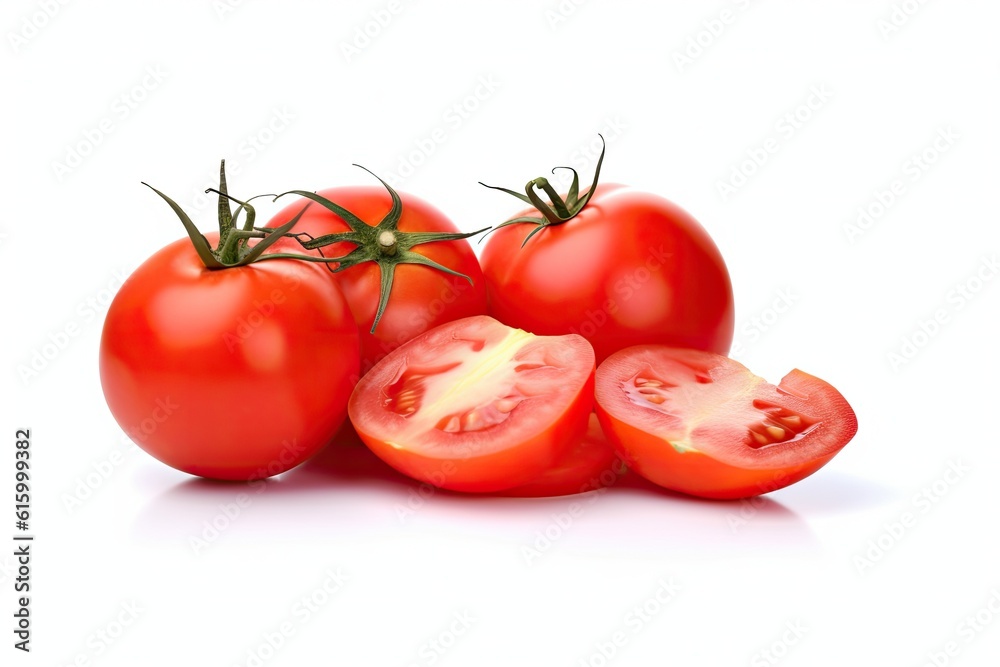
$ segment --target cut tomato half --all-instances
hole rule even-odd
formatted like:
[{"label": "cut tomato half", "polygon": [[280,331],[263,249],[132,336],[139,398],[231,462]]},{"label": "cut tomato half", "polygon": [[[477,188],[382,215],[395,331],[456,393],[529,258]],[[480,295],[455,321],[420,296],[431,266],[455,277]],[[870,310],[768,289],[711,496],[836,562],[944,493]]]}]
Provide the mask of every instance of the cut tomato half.
[{"label": "cut tomato half", "polygon": [[498,491],[526,484],[560,461],[584,435],[592,408],[595,361],[593,348],[579,335],[538,336],[506,326],[485,315],[452,321],[422,334],[393,351],[362,378],[352,394],[348,408],[350,419],[362,440],[385,462],[406,475],[442,488],[474,492]]},{"label": "cut tomato half", "polygon": [[540,476],[527,484],[504,491],[501,495],[512,497],[547,497],[568,495],[582,493],[613,485],[627,471],[623,461],[603,432],[596,414],[592,412],[586,433],[570,451],[557,463],[543,472]]},{"label": "cut tomato half", "polygon": [[858,428],[855,413],[841,394],[831,384],[796,369],[787,374],[778,385],[769,384],[733,359],[707,352],[658,346],[631,347],[610,356],[598,369],[596,377],[596,410],[605,433],[635,472],[665,488],[707,498],[729,499],[760,495],[799,481],[822,467],[853,438]]}]

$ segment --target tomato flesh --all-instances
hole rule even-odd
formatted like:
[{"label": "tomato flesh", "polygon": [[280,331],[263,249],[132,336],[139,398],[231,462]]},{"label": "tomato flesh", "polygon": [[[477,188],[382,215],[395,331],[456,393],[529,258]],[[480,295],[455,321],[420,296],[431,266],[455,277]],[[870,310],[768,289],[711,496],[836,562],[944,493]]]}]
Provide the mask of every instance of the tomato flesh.
[{"label": "tomato flesh", "polygon": [[579,336],[540,337],[505,326],[486,316],[475,316],[444,324],[421,335],[391,353],[362,378],[351,397],[347,411],[359,435],[375,454],[404,474],[440,487],[462,491],[497,491],[527,483],[560,460],[584,434],[593,402],[594,355],[591,346]]},{"label": "tomato flesh", "polygon": [[796,369],[787,374],[778,385],[769,384],[732,359],[702,351],[656,346],[632,347],[612,355],[598,368],[596,386],[597,413],[608,437],[636,472],[663,487],[707,498],[738,498],[763,494],[799,481],[827,463],[857,432],[857,418],[845,398],[830,384]]}]

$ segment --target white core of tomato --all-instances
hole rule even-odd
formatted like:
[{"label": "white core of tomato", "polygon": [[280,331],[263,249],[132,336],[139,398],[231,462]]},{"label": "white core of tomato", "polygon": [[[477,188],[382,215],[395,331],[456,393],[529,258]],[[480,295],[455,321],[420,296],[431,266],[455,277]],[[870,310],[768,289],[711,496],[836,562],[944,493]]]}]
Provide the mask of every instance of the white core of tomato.
[{"label": "white core of tomato", "polygon": [[[468,348],[460,345],[450,346],[434,357],[433,366],[446,370],[419,376],[419,388],[405,389],[393,396],[385,389],[394,410],[406,417],[406,424],[397,441],[407,442],[432,429],[454,432],[478,429],[496,421],[498,414],[510,413],[525,396],[518,382],[524,378],[521,366],[534,360],[514,358],[536,336],[514,328],[502,339],[485,347],[482,351],[470,355]],[[420,365],[408,364],[402,367],[394,382],[406,382],[408,374],[419,373]],[[414,409],[409,415],[406,408],[412,400]]]}]

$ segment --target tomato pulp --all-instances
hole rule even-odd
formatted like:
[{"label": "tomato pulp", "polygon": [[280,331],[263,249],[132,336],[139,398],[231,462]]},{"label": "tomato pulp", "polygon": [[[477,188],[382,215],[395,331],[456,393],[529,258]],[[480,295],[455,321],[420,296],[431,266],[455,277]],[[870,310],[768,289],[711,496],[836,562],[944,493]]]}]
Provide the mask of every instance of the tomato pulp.
[{"label": "tomato pulp", "polygon": [[633,471],[666,488],[706,498],[732,499],[767,493],[798,481],[822,467],[853,438],[857,430],[857,417],[845,398],[827,382],[796,369],[787,374],[777,386],[769,384],[736,361],[707,352],[658,346],[631,347],[610,356],[598,369],[595,389],[596,409],[603,429]]},{"label": "tomato pulp", "polygon": [[583,437],[592,408],[594,359],[592,347],[578,335],[543,337],[508,327],[485,315],[448,322],[407,342],[383,359],[359,382],[349,401],[349,415],[358,434],[376,455],[400,472],[436,486],[459,491],[492,492],[527,484],[561,461]]}]

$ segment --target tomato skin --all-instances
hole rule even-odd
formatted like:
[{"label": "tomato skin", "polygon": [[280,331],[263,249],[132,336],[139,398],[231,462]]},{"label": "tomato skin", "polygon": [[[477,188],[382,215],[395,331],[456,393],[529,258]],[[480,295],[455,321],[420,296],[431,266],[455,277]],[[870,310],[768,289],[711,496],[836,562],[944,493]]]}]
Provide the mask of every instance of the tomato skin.
[{"label": "tomato skin", "polygon": [[[618,349],[641,344],[662,344],[727,354],[735,331],[732,287],[724,260],[709,235],[693,217],[666,199],[615,184],[600,184],[589,202],[575,217],[562,224],[548,226],[520,245],[536,225],[517,224],[495,230],[489,235],[481,259],[488,290],[490,314],[506,324],[542,335],[577,333],[588,339],[595,348],[598,364]],[[540,216],[534,208],[517,215]]]},{"label": "tomato skin", "polygon": [[[224,480],[259,480],[295,467],[325,446],[345,419],[347,401],[358,371],[358,333],[344,298],[326,276],[322,265],[287,259],[263,261],[248,266],[211,271],[205,268],[187,237],[158,250],[125,281],[108,310],[100,344],[100,375],[105,397],[115,419],[138,446],[166,464],[193,475]],[[290,241],[282,240],[267,252],[295,252]],[[207,234],[213,244],[219,235]]]},{"label": "tomato skin", "polygon": [[[378,457],[401,473],[441,488],[465,492],[495,492],[527,484],[563,460],[585,433],[593,407],[594,363],[592,347],[578,335],[547,339],[531,337],[535,348],[556,359],[561,376],[532,385],[529,377],[515,374],[514,387],[534,387],[503,423],[478,431],[449,433],[426,422],[421,409],[408,417],[392,410],[390,386],[406,377],[409,368],[417,367],[421,378],[431,377],[430,382],[464,382],[467,375],[454,380],[438,379],[441,373],[427,368],[434,365],[449,367],[443,360],[457,357],[437,354],[449,345],[477,341],[465,357],[474,368],[484,355],[503,348],[504,336],[514,331],[486,315],[449,322],[418,336],[383,359],[358,384],[349,401],[349,416],[358,435]],[[465,389],[473,391],[492,382],[490,376]],[[526,357],[511,357],[509,365],[520,367]],[[444,383],[445,396],[455,385]],[[431,401],[435,406],[442,405],[437,399]]]},{"label": "tomato skin", "polygon": [[[736,362],[700,352],[651,346],[630,348],[612,355],[598,370],[595,409],[604,432],[631,469],[660,486],[691,495],[713,499],[737,499],[764,494],[796,483],[823,467],[852,439],[857,430],[857,419],[850,405],[836,389],[822,380],[796,369],[790,372],[776,387],[763,382]],[[790,441],[775,443],[766,448],[753,448],[740,442],[742,422],[726,423],[728,416],[759,401],[798,408],[815,417],[816,423]],[[645,409],[631,406],[616,396],[627,383],[626,376],[653,375],[666,380],[672,392],[686,393],[686,398],[668,411],[668,417],[650,418]],[[688,392],[693,383],[711,383],[687,379],[664,370],[663,359],[690,364],[715,381],[726,381],[725,375],[745,375],[748,381],[722,403],[698,403]],[[689,442],[675,448],[663,430],[663,425],[683,432],[691,411],[701,418],[706,414],[714,415],[703,424],[688,425]]]},{"label": "tomato skin", "polygon": [[[469,277],[473,282],[423,265],[398,264],[386,309],[374,333],[370,333],[379,301],[381,271],[374,262],[366,262],[329,275],[338,285],[349,303],[361,336],[361,372],[366,373],[381,359],[405,342],[434,327],[449,321],[487,313],[486,287],[481,268],[469,242],[462,240],[422,244],[414,247],[415,251],[444,266]],[[323,189],[318,194],[340,205],[371,225],[377,224],[392,207],[391,197],[382,186],[352,186]],[[432,205],[412,195],[400,192],[403,208],[397,229],[402,232],[460,232],[454,223]],[[294,233],[307,233],[316,237],[350,230],[338,215],[314,203],[293,228]],[[302,209],[302,202],[294,202],[274,216],[267,226],[276,227],[288,221]],[[345,256],[356,246],[352,243],[342,242],[322,248],[326,257]]]},{"label": "tomato skin", "polygon": [[587,431],[572,450],[531,482],[502,492],[500,495],[511,497],[550,497],[579,494],[614,485],[625,471],[625,464],[603,432],[596,414],[591,413]]}]

